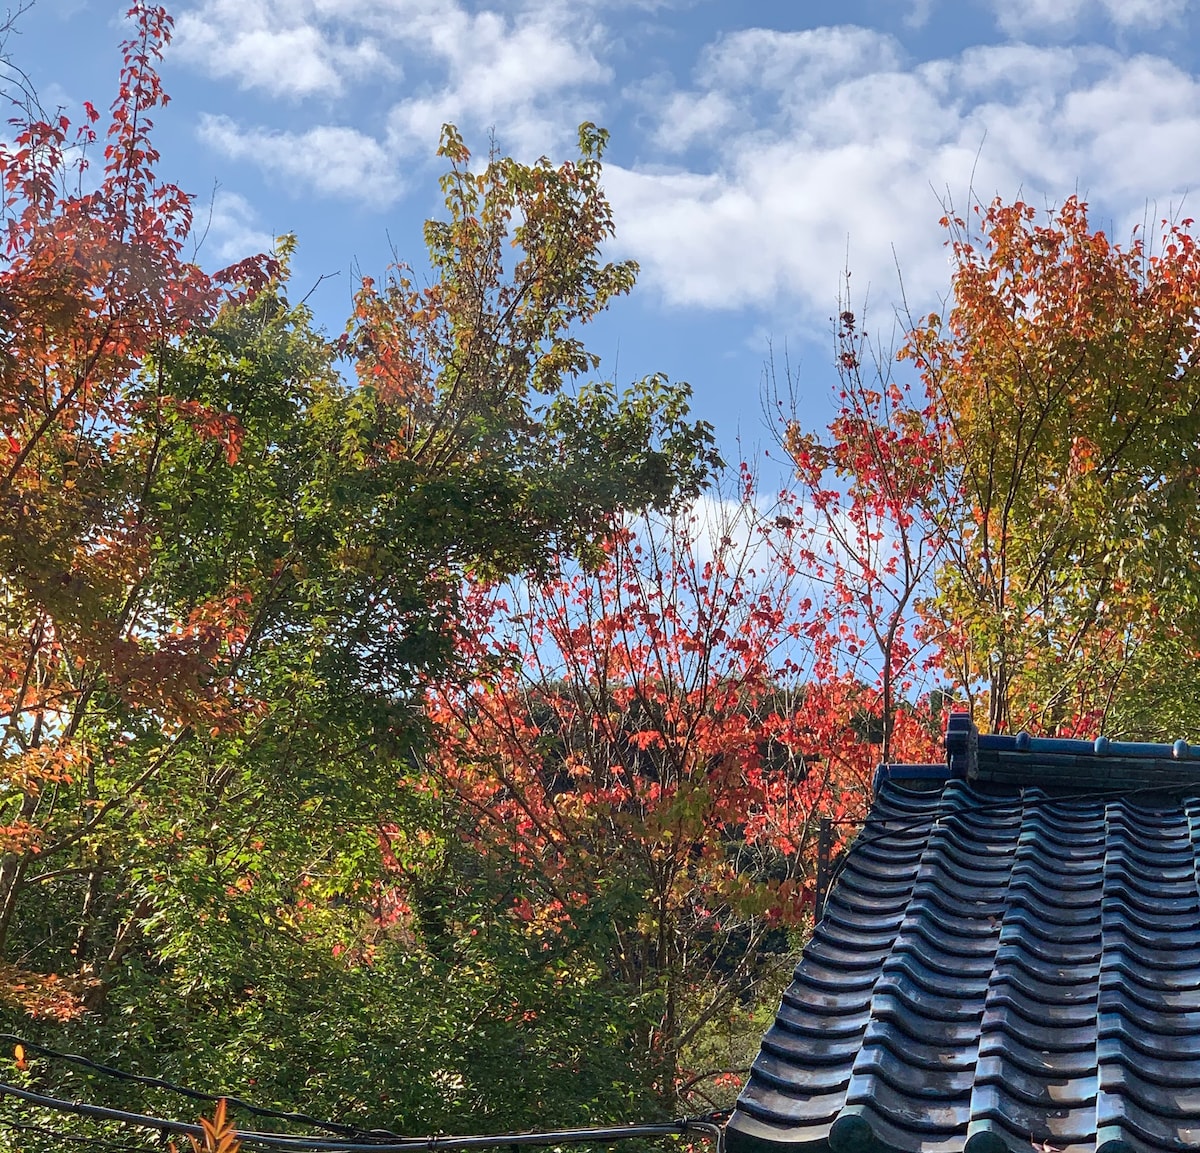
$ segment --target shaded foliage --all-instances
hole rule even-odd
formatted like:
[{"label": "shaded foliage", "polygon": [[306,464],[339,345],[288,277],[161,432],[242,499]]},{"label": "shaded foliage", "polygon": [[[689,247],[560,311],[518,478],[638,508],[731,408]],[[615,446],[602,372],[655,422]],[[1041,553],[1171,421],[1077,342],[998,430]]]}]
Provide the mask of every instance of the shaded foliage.
[{"label": "shaded foliage", "polygon": [[[585,125],[578,161],[527,166],[496,158],[478,174],[452,128],[445,136],[447,218],[428,227],[435,281],[418,292],[399,268],[380,287],[364,280],[345,339],[328,342],[287,295],[288,238],[277,251],[211,277],[181,256],[191,221],[188,195],[158,181],[147,113],[166,102],[154,67],[171,29],[163,9],[138,4],[97,192],[70,191],[80,162],[67,121],[26,123],[0,157],[7,196],[0,441],[0,823],[0,1001],[18,1029],[33,1015],[42,1039],[96,1051],[128,1067],[390,1128],[445,1129],[467,1114],[503,1128],[627,1103],[636,1083],[620,1012],[607,1011],[608,975],[596,966],[529,964],[527,940],[496,912],[496,883],[457,842],[444,803],[407,786],[425,733],[421,685],[447,668],[459,642],[463,576],[543,568],[564,552],[591,558],[611,514],[695,495],[716,461],[710,428],[687,419],[687,388],[653,376],[627,390],[573,380],[595,366],[576,330],[632,284],[634,268],[600,259],[612,223],[599,181],[603,134]],[[41,1088],[77,1086],[64,1071],[37,1059],[21,1075]],[[145,1104],[132,1088],[104,1085],[106,1101]],[[608,1015],[603,1045],[581,1027]],[[519,1078],[519,1092],[496,1076],[502,1064]]]},{"label": "shaded foliage", "polygon": [[[608,537],[604,562],[590,572],[569,569],[501,589],[481,584],[471,601],[469,663],[486,671],[470,685],[451,680],[428,697],[437,740],[430,761],[431,786],[463,806],[463,835],[513,890],[510,913],[541,949],[563,949],[603,964],[635,1011],[631,1024],[659,1097],[672,1109],[702,1102],[695,1063],[767,989],[773,990],[812,912],[817,822],[861,815],[878,750],[846,721],[849,714],[880,717],[872,688],[811,658],[811,633],[825,627],[806,592],[808,550],[787,516],[763,516],[748,487],[736,501],[701,505],[714,520],[701,524],[694,515],[636,521]],[[893,723],[895,747],[907,753],[927,742],[927,732],[906,717]]]}]

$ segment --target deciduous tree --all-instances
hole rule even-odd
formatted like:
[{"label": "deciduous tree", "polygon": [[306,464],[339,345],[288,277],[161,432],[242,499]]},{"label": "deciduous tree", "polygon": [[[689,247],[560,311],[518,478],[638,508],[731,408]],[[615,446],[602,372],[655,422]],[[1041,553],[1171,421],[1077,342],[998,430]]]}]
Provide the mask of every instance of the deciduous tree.
[{"label": "deciduous tree", "polygon": [[850,722],[853,713],[878,715],[873,693],[828,665],[813,670],[813,638],[826,627],[809,600],[791,505],[766,516],[746,489],[735,502],[709,502],[707,523],[693,515],[640,520],[614,530],[597,569],[560,571],[501,590],[482,585],[473,591],[470,663],[488,670],[465,689],[452,682],[428,697],[438,739],[430,763],[430,782],[463,806],[464,833],[511,889],[511,911],[539,950],[568,949],[595,959],[639,1010],[638,1042],[663,1098],[698,1082],[686,1074],[690,1055],[776,974],[813,905],[815,831],[821,814],[840,819],[862,812],[878,750]]},{"label": "deciduous tree", "polygon": [[[95,140],[97,112],[75,133],[65,119],[23,122],[0,159],[7,201],[0,378],[0,715],[4,781],[0,873],[0,951],[34,969],[0,991],[43,1012],[100,1011],[126,970],[144,998],[196,995],[214,1013],[219,993],[251,998],[236,951],[256,939],[266,955],[292,941],[300,968],[315,936],[330,946],[373,904],[384,861],[378,828],[412,816],[393,795],[421,738],[420,683],[445,665],[454,647],[463,575],[543,566],[559,551],[585,553],[612,512],[696,494],[716,459],[709,427],[687,419],[687,389],[654,376],[620,394],[611,384],[571,382],[596,366],[577,330],[632,284],[635,269],[599,258],[613,224],[599,181],[604,133],[585,125],[578,161],[521,165],[496,157],[477,174],[459,137],[447,128],[447,219],[428,226],[433,281],[421,290],[398,268],[381,288],[364,280],[345,340],[333,344],[312,331],[310,314],[287,301],[286,240],[278,251],[211,276],[183,256],[192,213],[188,194],[158,179],[149,115],[166,103],[155,66],[171,30],[164,10],[139,3],[104,147],[105,169],[95,192],[72,186]],[[338,355],[352,360],[354,380],[336,372]]]},{"label": "deciduous tree", "polygon": [[954,692],[970,702],[988,727],[1068,734],[1098,730],[1156,739],[1191,730],[1195,713],[1198,557],[1194,545],[1200,520],[1195,484],[1200,392],[1196,353],[1200,260],[1188,221],[1165,225],[1157,249],[1136,238],[1124,248],[1090,226],[1085,205],[1073,197],[1043,221],[1026,203],[978,207],[971,223],[950,214],[943,220],[954,261],[950,311],[911,322],[898,358],[914,367],[918,379],[906,383],[886,356],[876,357],[870,384],[864,383],[854,317],[844,312],[839,323],[840,411],[824,437],[792,424],[785,440],[831,541],[826,551],[836,598],[873,639],[886,699],[888,669],[909,661],[918,635],[939,646],[935,657]]},{"label": "deciduous tree", "polygon": [[[66,118],[18,121],[12,143],[0,150],[5,249],[0,275],[0,434],[4,435],[0,464],[0,713],[4,790],[0,860],[0,950],[8,940],[32,869],[42,874],[73,868],[62,860],[126,803],[189,732],[232,725],[236,704],[227,666],[244,644],[248,616],[238,589],[221,589],[174,614],[146,604],[143,588],[154,537],[151,495],[164,459],[164,443],[154,426],[175,420],[232,462],[239,447],[237,419],[154,387],[133,388],[148,357],[265,283],[273,267],[265,256],[211,276],[186,260],[182,250],[192,222],[189,197],[155,175],[151,114],[167,102],[153,66],[169,33],[169,18],[161,8],[140,4],[129,12],[135,24],[103,143],[97,137],[98,112],[85,104],[86,123],[74,133]],[[113,742],[98,746],[86,730],[89,716],[114,715],[131,705],[141,720],[113,726]],[[79,190],[90,149],[103,147],[103,170],[94,191]],[[147,753],[120,789],[111,785],[139,744]],[[132,922],[125,922],[111,945],[114,962],[127,948]]]},{"label": "deciduous tree", "polygon": [[1051,732],[1104,729],[1160,739],[1194,722],[1194,694],[1172,702],[1157,691],[1157,678],[1182,660],[1194,668],[1200,511],[1195,492],[1197,438],[1200,434],[1200,377],[1197,366],[1200,259],[1188,221],[1165,225],[1157,251],[1138,237],[1123,248],[1089,223],[1086,205],[1072,197],[1044,222],[1028,204],[996,202],[976,213],[974,233],[961,218],[947,218],[955,264],[952,307],[945,321],[933,316],[914,328],[904,352],[918,368],[946,437],[946,465],[955,496],[943,513],[953,526],[939,583],[938,613],[954,632],[960,679],[968,693],[982,688],[988,725],[997,730],[1025,727]]},{"label": "deciduous tree", "polygon": [[[826,682],[839,673],[872,690],[874,697],[857,721],[872,726],[882,762],[897,760],[896,734],[899,718],[938,687],[939,631],[920,615],[943,555],[947,522],[939,502],[945,491],[944,431],[932,410],[914,403],[909,385],[897,380],[845,299],[837,321],[838,410],[824,437],[804,428],[794,416],[784,424],[783,444],[796,466],[798,529],[805,542],[801,561],[819,589],[817,612],[824,628],[812,632],[819,681]],[[794,401],[796,382],[787,381]]]}]

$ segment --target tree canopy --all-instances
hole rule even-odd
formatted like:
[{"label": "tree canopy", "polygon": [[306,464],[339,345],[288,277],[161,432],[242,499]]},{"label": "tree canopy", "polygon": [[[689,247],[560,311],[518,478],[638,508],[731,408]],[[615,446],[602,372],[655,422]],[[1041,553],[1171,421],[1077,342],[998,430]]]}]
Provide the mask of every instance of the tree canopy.
[{"label": "tree canopy", "polygon": [[1157,243],[1136,237],[1124,248],[1090,226],[1086,205],[1073,196],[1043,221],[1029,204],[997,202],[978,209],[972,221],[944,217],[954,262],[950,311],[912,322],[897,358],[915,368],[915,381],[882,358],[871,359],[850,311],[840,317],[842,411],[823,438],[792,423],[786,440],[803,480],[823,507],[872,509],[879,522],[877,534],[856,511],[855,547],[877,540],[882,553],[897,546],[877,581],[861,554],[853,564],[868,589],[889,587],[902,573],[908,621],[951,687],[990,729],[1070,734],[1104,731],[1132,738],[1164,740],[1195,731],[1198,567],[1195,473],[1200,396],[1197,356],[1200,259],[1189,221],[1165,222]]},{"label": "tree canopy", "polygon": [[[4,810],[0,868],[0,997],[11,1014],[79,1028],[108,1051],[187,1080],[234,1078],[282,1101],[307,1095],[327,1111],[377,1121],[382,1107],[418,1129],[442,1127],[468,1097],[477,1115],[530,1120],[568,1108],[545,1074],[547,1055],[581,1043],[567,1023],[594,1005],[593,982],[559,988],[551,971],[521,969],[525,946],[506,923],[476,939],[463,925],[491,917],[443,804],[413,788],[426,738],[422,686],[458,661],[466,579],[544,569],[570,556],[594,564],[613,515],[694,498],[718,461],[710,428],[687,417],[688,388],[653,375],[626,390],[584,379],[597,366],[577,330],[633,284],[635,266],[600,257],[613,223],[599,180],[604,133],[585,124],[576,161],[527,165],[494,156],[480,171],[452,128],[444,136],[446,216],[426,229],[433,282],[419,290],[404,267],[362,284],[344,337],[328,340],[288,295],[289,238],[274,252],[212,275],[183,257],[192,219],[190,197],[157,177],[151,115],[166,103],[155,68],[171,27],[163,9],[138,4],[107,128],[89,104],[86,125],[30,120],[0,154],[6,199],[0,423],[6,459],[0,479],[0,709]],[[509,1053],[527,1005],[557,1004],[555,1027],[527,1047],[528,1101],[488,1083],[480,1071]],[[97,190],[80,192],[81,147],[103,138],[105,167]],[[399,1071],[376,1049],[383,1038],[427,1054]],[[593,1094],[625,1100],[629,1071],[600,1075]],[[333,1068],[325,1089],[308,1088],[315,1069]],[[428,988],[453,990],[431,1004]]]},{"label": "tree canopy", "polygon": [[[600,379],[585,327],[635,284],[636,266],[605,258],[615,225],[602,185],[605,132],[585,123],[572,160],[474,159],[454,127],[442,133],[444,213],[425,227],[427,277],[400,263],[359,284],[344,333],[323,334],[289,280],[297,239],[216,273],[186,258],[192,200],[159,177],[152,122],[167,101],[156,70],[172,26],[163,8],[138,3],[107,121],[88,103],[84,123],[26,115],[1,150],[5,251],[0,263],[0,1021],[38,1045],[85,1050],[131,1072],[335,1120],[345,1133],[504,1130],[727,1107],[789,963],[817,913],[819,879],[863,815],[877,761],[937,759],[946,704],[965,704],[992,728],[1161,738],[1194,732],[1200,603],[1197,330],[1200,260],[1187,220],[1122,248],[1094,229],[1075,198],[1044,219],[1020,202],[946,219],[954,267],[949,311],[910,322],[897,359],[879,354],[847,300],[837,321],[838,415],[825,431],[785,427],[797,485],[768,499],[747,466],[726,472],[711,427],[689,416],[689,387],[653,372],[628,388]],[[25,1088],[178,1115],[172,1090],[59,1060],[34,1046],[16,1049],[4,1077]],[[21,1149],[57,1148],[54,1134],[24,1128]],[[54,1113],[27,1109],[0,1124],[50,1124]],[[88,1122],[84,1137],[117,1137],[112,1125]]]}]

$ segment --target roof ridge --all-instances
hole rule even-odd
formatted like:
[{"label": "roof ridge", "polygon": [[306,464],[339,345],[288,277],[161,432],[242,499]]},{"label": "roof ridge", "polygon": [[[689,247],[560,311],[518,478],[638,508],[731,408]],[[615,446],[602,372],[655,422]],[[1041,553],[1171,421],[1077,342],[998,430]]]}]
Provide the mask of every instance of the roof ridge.
[{"label": "roof ridge", "polygon": [[1092,740],[1033,736],[1023,731],[1016,734],[981,734],[968,712],[953,712],[949,718],[945,738],[946,760],[944,764],[880,764],[875,779],[875,792],[885,780],[932,780],[958,779],[978,783],[1114,790],[1200,787],[1200,747],[1181,738],[1171,743],[1119,741],[1102,735]]}]

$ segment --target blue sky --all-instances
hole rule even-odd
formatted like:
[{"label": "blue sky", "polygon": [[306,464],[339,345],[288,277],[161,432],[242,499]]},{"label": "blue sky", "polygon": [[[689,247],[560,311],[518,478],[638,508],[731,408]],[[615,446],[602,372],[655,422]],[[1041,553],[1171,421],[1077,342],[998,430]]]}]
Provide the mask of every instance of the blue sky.
[{"label": "blue sky", "polygon": [[[590,344],[603,356],[603,374],[624,383],[656,370],[694,385],[696,413],[713,422],[730,459],[770,443],[760,406],[760,379],[769,348],[787,352],[799,375],[801,416],[814,425],[826,418],[833,376],[830,325],[847,261],[858,308],[869,294],[871,328],[889,334],[899,297],[897,267],[915,313],[934,308],[948,287],[949,265],[937,224],[943,198],[1016,196],[1051,206],[1077,190],[1091,202],[1094,222],[1126,238],[1135,223],[1189,212],[1188,196],[1200,186],[1200,3],[1184,0],[813,0],[732,3],[721,0],[175,0],[176,36],[163,71],[173,102],[157,121],[163,174],[196,194],[200,220],[211,217],[201,259],[214,267],[259,249],[284,230],[299,236],[295,295],[332,273],[311,296],[319,322],[336,335],[345,319],[356,270],[378,274],[392,253],[419,265],[422,220],[438,209],[436,146],[440,124],[449,119],[482,152],[493,129],[501,150],[524,158],[568,156],[579,121],[594,120],[613,132],[605,182],[618,219],[614,253],[641,262],[640,286],[596,328]],[[82,99],[105,107],[114,95],[124,6],[106,0],[39,0],[21,19],[8,51],[32,78],[45,105],[76,114]]]}]

